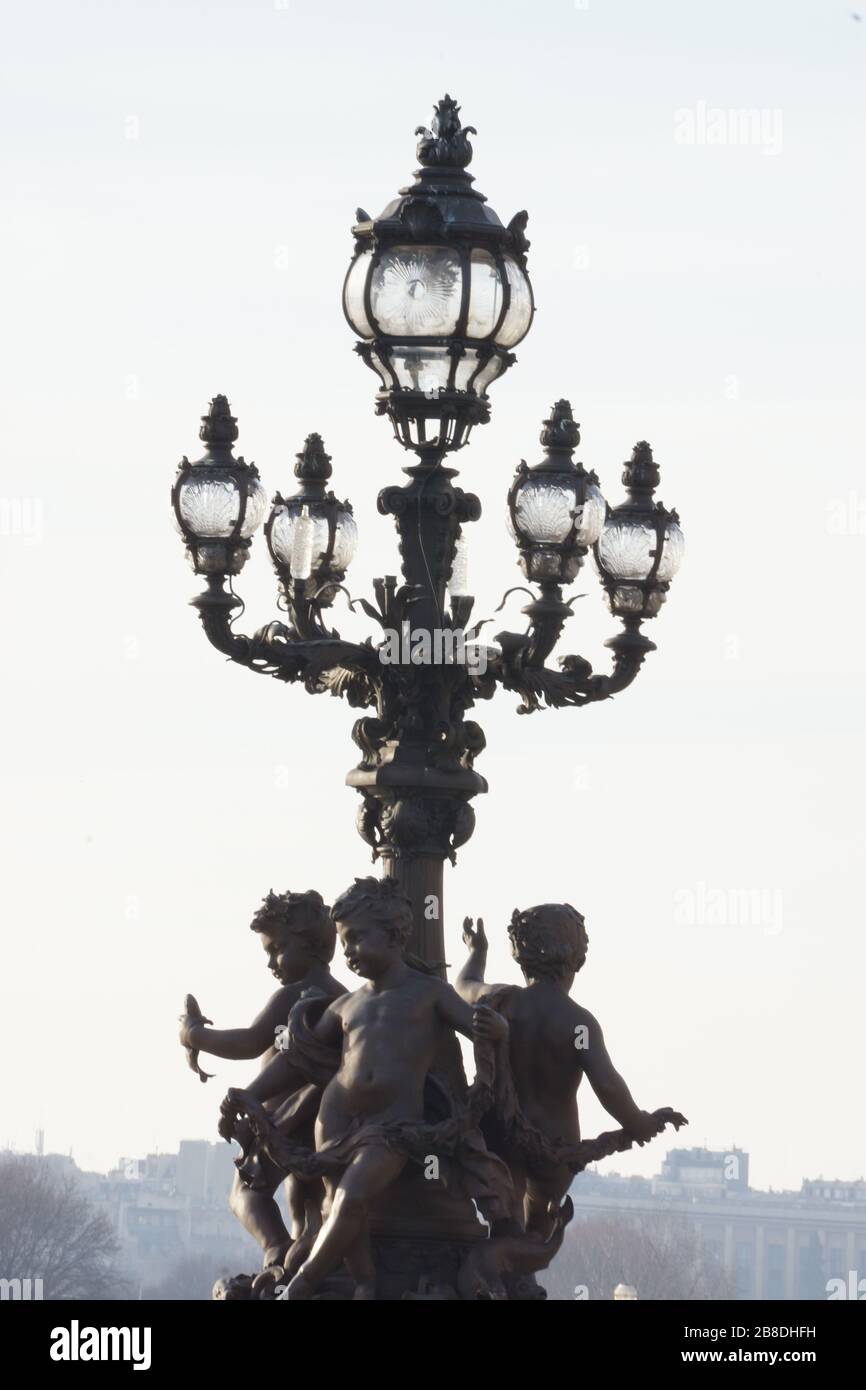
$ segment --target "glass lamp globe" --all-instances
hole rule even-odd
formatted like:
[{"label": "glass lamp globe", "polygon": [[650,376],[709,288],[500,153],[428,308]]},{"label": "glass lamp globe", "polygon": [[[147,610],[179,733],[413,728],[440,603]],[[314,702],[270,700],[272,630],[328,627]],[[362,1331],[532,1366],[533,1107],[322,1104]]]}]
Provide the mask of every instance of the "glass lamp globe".
[{"label": "glass lamp globe", "polygon": [[270,553],[278,575],[285,587],[292,581],[303,581],[307,598],[316,598],[320,607],[329,606],[354,556],[357,547],[358,531],[350,503],[338,501],[333,492],[325,490],[332,472],[330,456],[326,454],[321,436],[311,433],[298,456],[294,471],[301,485],[296,493],[287,499],[277,494],[265,530]]},{"label": "glass lamp globe", "polygon": [[682,561],[685,542],[677,514],[651,498],[660,478],[650,446],[643,440],[637,445],[623,475],[630,492],[628,500],[609,513],[594,550],[597,567],[613,613],[621,617],[649,618],[657,615],[666,598],[669,586]]},{"label": "glass lamp globe", "polygon": [[521,568],[529,580],[559,584],[571,582],[578,572],[588,551],[599,540],[607,508],[595,475],[573,461],[573,453],[580,441],[579,425],[574,421],[570,402],[562,400],[555,404],[548,419],[544,423],[540,437],[546,451],[543,461],[531,469],[522,462],[509,492],[507,521],[511,535],[519,547]]},{"label": "glass lamp globe", "polygon": [[175,526],[185,540],[189,556],[196,572],[205,574],[238,573],[245,562],[252,536],[262,523],[267,512],[268,498],[255,466],[233,456],[233,445],[238,436],[237,423],[225,396],[219,395],[212,399],[207,415],[203,416],[199,435],[206,445],[205,456],[192,464],[185,457],[180,466],[172,494]]}]

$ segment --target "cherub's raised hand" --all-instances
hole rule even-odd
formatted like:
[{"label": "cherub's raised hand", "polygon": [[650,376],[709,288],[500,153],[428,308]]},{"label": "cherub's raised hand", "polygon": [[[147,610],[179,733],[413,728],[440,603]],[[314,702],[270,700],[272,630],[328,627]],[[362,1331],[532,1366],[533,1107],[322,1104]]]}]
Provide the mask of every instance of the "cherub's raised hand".
[{"label": "cherub's raised hand", "polygon": [[688,1123],[684,1116],[668,1107],[652,1112],[640,1111],[640,1118],[639,1122],[628,1127],[640,1146],[652,1138],[661,1133],[668,1124],[677,1129]]},{"label": "cherub's raised hand", "polygon": [[477,926],[473,926],[475,920],[467,916],[463,922],[462,940],[469,950],[486,951],[488,945],[483,920],[480,916],[477,920]]},{"label": "cherub's raised hand", "polygon": [[659,1125],[654,1115],[642,1109],[638,1116],[628,1127],[629,1131],[633,1136],[637,1144],[641,1146],[654,1137],[659,1131]]},{"label": "cherub's raised hand", "polygon": [[473,1008],[473,1037],[478,1041],[498,1042],[507,1038],[509,1030],[507,1021],[503,1016],[486,1005],[478,1004]]}]

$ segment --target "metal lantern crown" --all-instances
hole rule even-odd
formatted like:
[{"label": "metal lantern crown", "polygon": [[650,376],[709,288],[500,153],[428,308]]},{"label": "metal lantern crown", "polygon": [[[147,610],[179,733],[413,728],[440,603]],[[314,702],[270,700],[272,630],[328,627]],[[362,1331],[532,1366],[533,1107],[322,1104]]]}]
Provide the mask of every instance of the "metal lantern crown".
[{"label": "metal lantern crown", "polygon": [[489,420],[488,386],[516,360],[510,350],[529,332],[535,308],[526,268],[526,212],[518,213],[505,228],[465,170],[473,155],[468,136],[475,128],[461,126],[458,105],[447,95],[436,106],[430,130],[420,126],[416,178],[375,220],[359,208],[355,227],[356,251],[344,283],[343,304],[348,322],[361,340],[356,349],[383,382],[377,397],[377,412],[389,415],[399,443],[422,452],[455,450],[465,443],[473,425]]},{"label": "metal lantern crown", "polygon": [[589,550],[599,538],[604,523],[606,504],[599,488],[596,474],[573,461],[573,454],[580,441],[579,425],[573,419],[572,407],[567,400],[559,400],[541,430],[540,440],[545,449],[544,459],[531,469],[522,460],[508,494],[508,521],[510,531],[520,550],[520,565],[527,579],[543,583],[565,584],[574,580]]},{"label": "metal lantern crown", "polygon": [[645,440],[634,445],[632,457],[625,465],[622,479],[628,491],[628,499],[610,511],[594,550],[597,566],[613,613],[623,618],[648,618],[657,615],[665,599],[671,581],[680,565],[684,550],[684,539],[676,512],[653,500],[653,494],[660,481],[659,470],[650,446]]},{"label": "metal lantern crown", "polygon": [[331,458],[326,452],[320,434],[312,433],[306,439],[302,451],[297,454],[294,472],[300,484],[298,491],[286,500],[277,492],[265,530],[269,551],[286,593],[296,585],[303,585],[305,596],[322,607],[330,606],[355,552],[358,534],[350,503],[338,501],[333,492],[325,490],[332,473]]},{"label": "metal lantern crown", "polygon": [[179,466],[172,494],[175,522],[186,543],[187,552],[196,572],[200,574],[222,573],[237,574],[245,563],[253,534],[263,522],[267,507],[267,497],[255,465],[233,456],[233,446],[238,436],[237,422],[224,395],[216,395],[202,419],[199,436],[206,446],[204,457],[192,463],[184,456]]}]

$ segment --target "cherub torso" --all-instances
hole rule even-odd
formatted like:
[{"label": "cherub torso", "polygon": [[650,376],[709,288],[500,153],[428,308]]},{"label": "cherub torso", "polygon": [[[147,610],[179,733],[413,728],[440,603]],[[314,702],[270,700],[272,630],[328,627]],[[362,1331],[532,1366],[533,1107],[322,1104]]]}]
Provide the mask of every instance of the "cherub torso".
[{"label": "cherub torso", "polygon": [[527,1119],[550,1138],[571,1142],[580,1139],[576,1092],[583,1074],[575,1034],[581,1016],[577,1005],[557,985],[541,981],[509,993],[502,1010],[509,1023],[511,1069],[521,1108]]},{"label": "cherub torso", "polygon": [[424,1081],[433,1061],[442,1028],[436,1009],[437,982],[413,971],[395,986],[376,992],[369,983],[340,1001],[337,1007],[343,1024],[341,1067],[324,1091],[316,1125],[316,1147],[342,1136],[353,1122],[422,1118]]}]

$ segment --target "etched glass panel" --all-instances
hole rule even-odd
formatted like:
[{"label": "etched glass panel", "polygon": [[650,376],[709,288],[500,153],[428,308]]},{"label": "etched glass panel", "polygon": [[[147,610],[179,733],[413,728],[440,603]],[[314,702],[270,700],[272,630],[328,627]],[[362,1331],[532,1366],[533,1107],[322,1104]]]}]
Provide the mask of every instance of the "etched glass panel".
[{"label": "etched glass panel", "polygon": [[537,543],[560,543],[566,540],[571,532],[573,524],[576,496],[574,488],[539,480],[527,481],[518,491],[515,506],[518,527],[524,538]]},{"label": "etched glass panel", "polygon": [[230,480],[198,479],[193,477],[182,485],[180,492],[179,509],[183,524],[197,536],[226,538],[231,535],[237,519],[239,497],[235,484]]},{"label": "etched glass panel", "polygon": [[367,277],[373,255],[371,250],[362,253],[351,266],[345,282],[343,299],[346,316],[355,332],[363,339],[371,339],[375,336],[368,318],[365,305],[365,292]]},{"label": "etched glass panel", "polygon": [[454,384],[456,390],[468,390],[470,379],[477,369],[478,365],[478,358],[477,349],[467,348],[457,361]]},{"label": "etched glass panel", "polygon": [[614,579],[643,579],[647,577],[653,564],[656,536],[655,529],[638,522],[629,522],[613,519],[605,525],[599,540],[599,555],[602,566]]},{"label": "etched glass panel", "polygon": [[392,362],[399,385],[407,389],[419,391],[432,398],[438,396],[439,391],[447,386],[452,362],[451,356],[447,348],[434,346],[412,347],[401,345],[395,345],[392,351]]},{"label": "etched glass panel", "polygon": [[[295,543],[295,533],[299,517],[298,513],[281,506],[276,509],[270,534],[271,546],[275,556],[285,567],[290,567]],[[357,544],[358,532],[356,523],[352,514],[342,509],[338,512],[331,567],[336,570],[345,570],[353,558]],[[311,558],[311,567],[314,572],[322,565],[327,551],[328,537],[327,519],[320,515],[310,515],[313,527]]]},{"label": "etched glass panel", "polygon": [[489,252],[477,249],[472,251],[470,262],[470,295],[466,334],[471,339],[489,338],[492,334],[500,316],[503,300],[503,289],[495,259]]},{"label": "etched glass panel", "polygon": [[586,486],[585,500],[579,511],[576,533],[576,539],[580,545],[590,547],[598,540],[603,528],[606,514],[606,503],[598,487],[591,483]]},{"label": "etched glass panel", "polygon": [[471,388],[479,395],[484,394],[487,388],[501,373],[504,369],[503,360],[494,353],[489,360],[480,370]]},{"label": "etched glass panel", "polygon": [[339,571],[343,571],[347,569],[353,558],[357,547],[358,533],[357,525],[352,514],[341,510],[338,514],[338,518],[335,533],[334,547],[332,561],[332,568]]},{"label": "etched glass panel", "polygon": [[389,390],[393,384],[391,375],[379,354],[372,350],[369,352],[369,361],[368,365],[375,371],[380,378],[384,387]]},{"label": "etched glass panel", "polygon": [[529,282],[524,272],[513,258],[506,256],[504,262],[511,295],[509,307],[502,324],[496,335],[495,342],[501,347],[512,348],[528,333],[532,318],[532,300]]},{"label": "etched glass panel", "polygon": [[244,519],[241,529],[241,536],[246,539],[250,538],[262,523],[265,517],[268,507],[268,495],[262,484],[257,480],[249,479],[248,484],[248,492]]},{"label": "etched glass panel", "polygon": [[384,254],[372,272],[371,305],[373,316],[382,333],[391,336],[447,336],[456,330],[461,300],[461,274],[459,257],[447,248],[427,247],[409,248],[393,248]]},{"label": "etched glass panel", "polygon": [[[287,567],[291,565],[293,551],[295,547],[295,533],[301,514],[280,505],[276,510],[270,533],[271,547],[278,560]],[[328,533],[327,523],[322,516],[312,516],[308,519],[313,522],[312,550],[313,564],[323,555],[327,547]]]},{"label": "etched glass panel", "polygon": [[664,547],[657,577],[662,582],[669,582],[676,573],[682,561],[684,550],[684,535],[677,523],[673,522],[668,527],[665,534]]},{"label": "etched glass panel", "polygon": [[[627,521],[612,519],[604,528],[599,541],[599,553],[602,564],[606,571],[616,579],[643,579],[648,577],[654,563],[657,538],[656,529],[638,521]],[[669,523],[665,533],[661,558],[656,578],[661,582],[668,582],[676,572],[682,558],[684,547],[684,537],[677,523]]]}]

